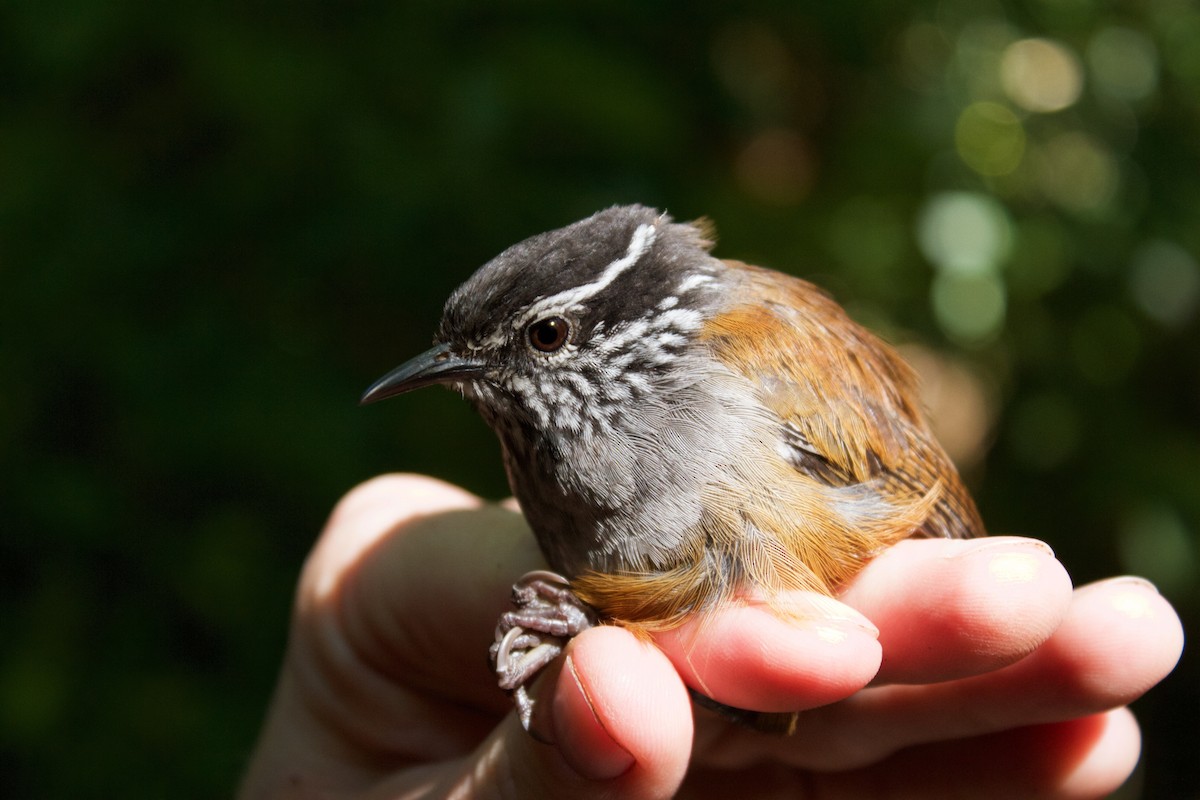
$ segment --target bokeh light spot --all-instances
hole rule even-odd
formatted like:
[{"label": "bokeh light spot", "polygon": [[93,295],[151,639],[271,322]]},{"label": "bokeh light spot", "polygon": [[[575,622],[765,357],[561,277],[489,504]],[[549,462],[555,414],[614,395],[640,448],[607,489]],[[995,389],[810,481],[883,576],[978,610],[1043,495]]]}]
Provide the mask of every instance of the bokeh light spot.
[{"label": "bokeh light spot", "polygon": [[1002,282],[994,275],[965,275],[953,273],[943,273],[936,276],[931,287],[931,302],[937,321],[948,337],[964,345],[974,345],[988,341],[1002,328],[1006,309],[1006,293]]},{"label": "bokeh light spot", "polygon": [[1118,529],[1117,548],[1123,568],[1130,573],[1147,577],[1163,592],[1183,592],[1191,586],[1200,567],[1197,563],[1197,555],[1193,540],[1178,512],[1168,505],[1147,503],[1127,514]]},{"label": "bokeh light spot", "polygon": [[1033,38],[1020,40],[1009,45],[1004,52],[1000,67],[1002,84],[1006,93],[1020,107],[1033,112],[1056,112],[1071,106],[1079,99],[1083,85],[1083,72],[1078,59],[1069,49],[1060,43],[1046,39]]},{"label": "bokeh light spot", "polygon": [[1151,318],[1168,327],[1178,327],[1187,323],[1195,313],[1200,297],[1200,266],[1191,254],[1176,244],[1162,240],[1154,240],[1143,245],[1134,254],[1129,277],[1129,286],[1133,299],[1141,310]]},{"label": "bokeh light spot", "polygon": [[1040,149],[1037,173],[1038,183],[1045,195],[1058,205],[1069,211],[1087,214],[1105,211],[1115,195],[1118,183],[1118,168],[1114,157],[1104,146],[1081,132],[1065,132],[1051,139]]},{"label": "bokeh light spot", "polygon": [[1020,163],[1025,152],[1026,136],[1021,122],[1009,108],[998,103],[985,101],[971,104],[960,115],[955,126],[955,140],[957,153],[971,169],[984,176],[1002,176],[1013,172]]},{"label": "bokeh light spot", "polygon": [[749,195],[763,202],[780,205],[794,204],[804,199],[812,188],[815,163],[806,139],[793,131],[774,129],[760,133],[750,140],[737,156],[734,165],[734,175],[739,186]]},{"label": "bokeh light spot", "polygon": [[999,202],[983,193],[965,192],[945,192],[935,196],[926,204],[918,218],[917,237],[921,251],[940,271],[968,275],[980,275],[994,271],[1009,254],[1012,246],[1012,230],[1007,212]]},{"label": "bokeh light spot", "polygon": [[931,425],[937,438],[960,469],[967,469],[981,462],[987,450],[988,437],[996,416],[996,405],[993,397],[977,373],[963,363],[923,346],[909,345],[900,348],[902,355],[919,374],[922,404],[928,409]]},{"label": "bokeh light spot", "polygon": [[1140,32],[1125,27],[1108,27],[1098,32],[1090,41],[1086,53],[1089,68],[1095,80],[1095,88],[1102,93],[1121,100],[1134,101],[1144,99],[1154,92],[1158,83],[1159,66],[1158,52],[1153,42]]}]

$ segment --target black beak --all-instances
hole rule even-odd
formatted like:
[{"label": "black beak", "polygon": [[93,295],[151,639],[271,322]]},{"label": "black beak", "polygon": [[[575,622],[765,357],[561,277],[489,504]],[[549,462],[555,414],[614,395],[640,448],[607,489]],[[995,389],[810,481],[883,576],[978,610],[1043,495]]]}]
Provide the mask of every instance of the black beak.
[{"label": "black beak", "polygon": [[442,344],[434,347],[393,370],[372,384],[361,397],[360,406],[386,399],[403,393],[437,383],[449,383],[478,376],[484,368],[483,362],[454,355],[447,345]]}]

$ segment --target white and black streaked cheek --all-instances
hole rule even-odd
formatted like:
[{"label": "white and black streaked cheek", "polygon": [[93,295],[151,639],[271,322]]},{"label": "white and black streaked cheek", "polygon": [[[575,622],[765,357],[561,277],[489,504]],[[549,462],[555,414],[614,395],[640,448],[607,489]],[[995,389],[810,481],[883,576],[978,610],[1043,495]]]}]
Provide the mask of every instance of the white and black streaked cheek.
[{"label": "white and black streaked cheek", "polygon": [[703,316],[699,311],[685,308],[673,308],[668,310],[654,310],[648,315],[614,327],[605,335],[595,340],[590,360],[601,382],[621,381],[625,375],[631,375],[639,388],[653,376],[660,375],[684,356],[703,323]]},{"label": "white and black streaked cheek", "polygon": [[558,376],[567,386],[568,391],[573,394],[580,403],[585,404],[595,400],[600,394],[594,381],[587,379],[580,371],[572,369],[563,369],[558,372]]},{"label": "white and black streaked cheek", "polygon": [[495,392],[488,382],[477,380],[457,381],[448,384],[451,389],[458,392],[466,399],[481,403],[489,404],[495,400]]},{"label": "white and black streaked cheek", "polygon": [[631,413],[631,407],[651,394],[669,392],[680,380],[687,381],[691,370],[675,370],[684,357],[703,320],[698,312],[682,309],[673,309],[615,325],[569,352],[523,362],[497,376],[497,384],[511,396],[512,403],[534,427],[548,434],[570,434],[594,437],[621,425],[622,416]]},{"label": "white and black streaked cheek", "polygon": [[504,380],[504,385],[520,408],[524,410],[534,424],[543,429],[549,428],[551,423],[551,399],[555,393],[548,391],[542,375],[510,374]]},{"label": "white and black streaked cheek", "polygon": [[475,408],[488,425],[499,432],[497,426],[502,422],[515,417],[513,399],[510,393],[499,388],[490,381],[478,380],[454,385]]},{"label": "white and black streaked cheek", "polygon": [[521,418],[532,432],[551,437],[567,434],[575,436],[593,436],[601,420],[595,384],[571,366],[559,363],[552,366],[543,364],[541,369],[517,372],[511,371],[498,377],[498,383],[505,398],[508,413]]}]

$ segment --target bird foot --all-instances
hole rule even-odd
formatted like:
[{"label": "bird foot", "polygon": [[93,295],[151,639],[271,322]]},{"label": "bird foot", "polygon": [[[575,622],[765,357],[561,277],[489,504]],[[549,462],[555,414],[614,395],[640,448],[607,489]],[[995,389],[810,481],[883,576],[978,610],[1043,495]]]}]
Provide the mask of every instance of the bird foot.
[{"label": "bird foot", "polygon": [[495,642],[489,650],[500,688],[512,693],[522,726],[529,731],[534,704],[526,688],[540,670],[556,658],[571,637],[599,623],[595,612],[572,593],[567,579],[553,572],[540,570],[527,573],[514,584],[512,598],[515,609],[502,614],[497,625]]}]

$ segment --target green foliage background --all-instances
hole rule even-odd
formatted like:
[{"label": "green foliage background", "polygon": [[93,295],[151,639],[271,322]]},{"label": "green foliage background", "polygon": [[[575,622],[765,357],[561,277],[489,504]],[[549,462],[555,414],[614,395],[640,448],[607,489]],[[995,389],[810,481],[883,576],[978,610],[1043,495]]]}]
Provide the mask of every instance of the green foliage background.
[{"label": "green foliage background", "polygon": [[[965,366],[989,404],[987,456],[967,469],[991,529],[1047,538],[1079,582],[1126,571],[1149,574],[1194,626],[1200,494],[1200,326],[1195,301],[1200,219],[1200,12],[1184,0],[848,3],[272,3],[13,0],[0,7],[0,455],[4,515],[0,540],[0,793],[7,797],[211,797],[231,791],[256,732],[284,645],[290,592],[301,562],[335,500],[355,483],[384,470],[428,471],[497,498],[506,492],[495,442],[462,402],[432,390],[378,408],[358,409],[355,398],[372,379],[427,344],[446,294],[476,267],[508,244],[618,202],[639,201],[719,223],[719,254],[790,270],[822,282],[869,324]],[[1128,796],[1179,797],[1200,793],[1197,661],[1189,655],[1175,674],[1136,706],[1145,728],[1144,765]],[[1044,36],[1075,57],[1083,93],[1062,111],[1023,109],[994,77],[1009,44]],[[1004,240],[987,264],[947,269],[917,236],[937,196],[965,199]],[[1149,91],[1105,73],[1096,38],[1115,29],[1153,69]],[[998,320],[972,333],[972,297]]]}]

